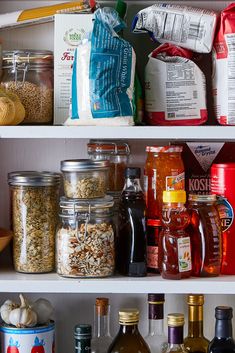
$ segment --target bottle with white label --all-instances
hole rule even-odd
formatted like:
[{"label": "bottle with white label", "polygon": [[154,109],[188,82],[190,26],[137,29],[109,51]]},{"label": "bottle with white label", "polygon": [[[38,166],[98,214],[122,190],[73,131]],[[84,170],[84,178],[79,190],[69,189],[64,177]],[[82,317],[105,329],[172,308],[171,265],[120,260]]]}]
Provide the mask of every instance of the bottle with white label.
[{"label": "bottle with white label", "polygon": [[159,264],[161,276],[167,279],[181,279],[190,277],[192,269],[191,248],[190,236],[185,230],[190,221],[190,217],[185,207],[186,197],[186,192],[182,190],[176,191],[164,191],[163,194],[162,223],[162,230],[160,234],[159,249]]}]

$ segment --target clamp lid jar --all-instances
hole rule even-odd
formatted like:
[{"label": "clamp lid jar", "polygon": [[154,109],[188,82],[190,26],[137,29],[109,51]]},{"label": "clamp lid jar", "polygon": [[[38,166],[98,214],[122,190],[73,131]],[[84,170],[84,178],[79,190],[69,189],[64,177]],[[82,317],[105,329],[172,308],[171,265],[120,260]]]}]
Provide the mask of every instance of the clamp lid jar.
[{"label": "clamp lid jar", "polygon": [[60,203],[60,223],[57,230],[56,245],[56,261],[57,273],[66,277],[105,277],[110,276],[114,273],[115,261],[115,248],[113,214],[113,197],[107,196],[104,198],[93,200],[87,200],[69,199],[62,197]]}]

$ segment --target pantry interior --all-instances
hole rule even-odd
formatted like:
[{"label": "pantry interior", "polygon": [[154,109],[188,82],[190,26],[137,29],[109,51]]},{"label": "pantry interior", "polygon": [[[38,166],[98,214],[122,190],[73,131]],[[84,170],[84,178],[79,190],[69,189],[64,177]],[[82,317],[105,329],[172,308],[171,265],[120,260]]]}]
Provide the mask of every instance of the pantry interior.
[{"label": "pantry interior", "polygon": [[[55,307],[56,333],[56,344],[58,353],[73,351],[73,328],[76,323],[93,323],[93,305],[97,296],[109,296],[111,306],[111,331],[112,335],[116,334],[118,325],[118,308],[123,307],[138,307],[141,313],[140,330],[144,336],[147,332],[147,293],[166,293],[165,313],[172,312],[184,312],[187,320],[187,312],[186,293],[205,293],[205,336],[212,339],[214,330],[214,306],[219,305],[231,305],[235,310],[235,276],[222,276],[218,278],[204,279],[190,279],[179,282],[175,281],[162,280],[159,276],[149,276],[145,278],[115,278],[90,280],[66,279],[59,278],[55,273],[36,275],[18,274],[13,271],[9,262],[9,248],[0,257],[0,298],[1,302],[9,297],[14,298],[21,292],[27,293],[30,298],[47,297]],[[130,144],[131,152],[130,165],[143,167],[145,160],[145,146],[152,144],[167,144],[171,142],[200,141],[221,142],[230,141],[235,143],[235,127],[210,126],[188,127],[79,127],[45,126],[15,126],[11,127],[0,127],[0,191],[1,227],[9,227],[9,192],[7,182],[7,173],[16,170],[45,170],[58,171],[60,167],[60,160],[87,157],[87,144],[90,138],[104,139],[108,138],[123,139]],[[1,31],[0,36],[3,40],[4,49],[27,48],[53,50],[53,22],[30,27]],[[148,55],[155,46],[145,34],[135,35],[130,33],[130,25],[133,17],[139,9],[151,5],[153,1],[140,1],[128,1],[128,14],[127,19],[128,27],[124,35],[133,45],[137,54],[137,65],[142,78],[144,69]],[[0,13],[26,8],[48,5],[51,1],[0,1]],[[226,1],[192,1],[174,1],[180,4],[184,4],[217,10],[221,10],[232,2]],[[112,2],[102,1],[104,5],[112,5]],[[53,1],[54,4],[61,1]]]}]

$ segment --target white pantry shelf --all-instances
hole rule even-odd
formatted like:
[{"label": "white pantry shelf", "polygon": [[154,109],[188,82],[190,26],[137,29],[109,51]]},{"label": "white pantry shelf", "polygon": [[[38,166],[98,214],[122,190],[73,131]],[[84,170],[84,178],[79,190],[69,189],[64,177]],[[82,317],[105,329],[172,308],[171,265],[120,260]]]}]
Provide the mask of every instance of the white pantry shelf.
[{"label": "white pantry shelf", "polygon": [[62,278],[55,273],[47,274],[25,274],[17,273],[12,270],[1,270],[0,277],[0,292],[9,292],[16,293],[20,292],[31,293],[146,293],[153,292],[173,293],[177,294],[192,293],[219,294],[235,294],[235,276],[223,276],[212,278],[195,278],[177,281],[161,279],[160,275],[156,276],[151,276],[140,278],[115,277],[103,279],[82,279]]},{"label": "white pantry shelf", "polygon": [[154,126],[113,127],[93,126],[79,126],[75,127],[71,126],[0,126],[0,138],[14,138],[25,139],[38,138],[45,139],[43,138],[59,139],[63,138],[68,139],[94,138],[111,139],[146,139],[169,140],[179,140],[188,141],[192,140],[209,141],[235,141],[235,126],[182,126],[178,127]]}]

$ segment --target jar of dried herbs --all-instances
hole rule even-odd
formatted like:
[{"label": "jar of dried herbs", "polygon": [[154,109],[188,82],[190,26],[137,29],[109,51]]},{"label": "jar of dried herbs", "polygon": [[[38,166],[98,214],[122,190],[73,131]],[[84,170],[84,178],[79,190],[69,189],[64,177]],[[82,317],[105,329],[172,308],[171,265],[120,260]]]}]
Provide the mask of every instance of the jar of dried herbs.
[{"label": "jar of dried herbs", "polygon": [[42,273],[49,272],[54,270],[55,247],[55,238],[58,216],[59,195],[60,183],[60,174],[47,172],[14,172],[8,174],[8,182],[10,186],[11,196],[12,223],[13,227],[13,257],[15,270],[19,272],[34,273]]},{"label": "jar of dried herbs", "polygon": [[60,220],[57,231],[56,240],[56,263],[57,273],[62,276],[69,277],[105,277],[110,276],[114,273],[115,265],[115,230],[113,220],[113,199],[110,195],[103,198],[93,200],[69,199],[63,196],[60,201]]}]

